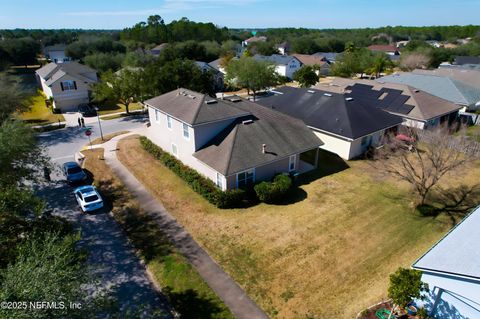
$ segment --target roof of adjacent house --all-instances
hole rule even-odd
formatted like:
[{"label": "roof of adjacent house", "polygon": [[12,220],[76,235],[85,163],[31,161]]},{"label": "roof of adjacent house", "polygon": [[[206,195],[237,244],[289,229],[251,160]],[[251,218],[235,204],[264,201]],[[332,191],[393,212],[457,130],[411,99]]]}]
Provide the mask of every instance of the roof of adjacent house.
[{"label": "roof of adjacent house", "polygon": [[281,48],[288,49],[290,48],[290,44],[287,42],[283,42],[279,44],[278,43],[277,48]]},{"label": "roof of adjacent house", "polygon": [[267,107],[298,118],[303,120],[310,127],[349,139],[357,139],[366,135],[401,124],[402,118],[384,111],[378,107],[375,107],[371,101],[360,100],[349,94],[343,94],[327,92],[315,89],[283,87],[275,90],[277,93],[269,97],[262,98],[258,103]]},{"label": "roof of adjacent house", "polygon": [[458,111],[462,107],[453,103],[407,85],[392,83],[381,83],[371,80],[355,80],[349,79],[337,78],[329,85],[317,85],[317,88],[338,93],[351,93],[354,97],[362,100],[371,101],[374,105],[387,111],[405,117],[417,120],[425,121]]},{"label": "roof of adjacent house", "polygon": [[367,47],[369,48],[368,49],[372,51],[393,52],[397,52],[398,50],[396,46],[392,45],[371,45]]},{"label": "roof of adjacent house", "polygon": [[[143,102],[181,121],[191,125],[195,125],[248,115],[248,113],[236,108],[231,107],[223,101],[212,98],[206,95],[189,90],[181,88],[153,98]],[[215,101],[215,103],[209,104],[206,101]]]},{"label": "roof of adjacent house", "polygon": [[476,280],[480,280],[480,251],[479,247],[480,239],[480,233],[479,229],[480,221],[480,208],[477,208],[460,223],[455,227],[413,264],[412,267],[419,270],[438,273],[442,274],[468,278]]},{"label": "roof of adjacent house", "polygon": [[456,56],[454,62],[454,64],[460,65],[467,64],[480,64],[480,57],[474,56]]},{"label": "roof of adjacent house", "polygon": [[[243,99],[235,98],[236,102],[224,100],[219,101],[248,114],[235,120],[206,145],[192,155],[225,176],[231,175],[254,167],[258,167],[298,153],[317,148],[323,144],[319,138],[300,120]],[[266,147],[266,152],[261,151],[264,143]]]},{"label": "roof of adjacent house", "polygon": [[291,61],[295,59],[298,60],[295,56],[290,56],[275,54],[268,56],[260,55],[258,54],[254,56],[254,60],[255,59],[259,61],[268,61],[273,63],[276,65],[288,65]]},{"label": "roof of adjacent house", "polygon": [[164,49],[168,46],[168,43],[160,43],[162,44],[156,45],[153,49],[152,47],[151,51],[160,51]]},{"label": "roof of adjacent house", "polygon": [[52,62],[53,63],[49,63],[36,71],[39,76],[46,80],[46,85],[49,86],[62,77],[67,74],[76,78],[82,81],[90,83],[95,81],[87,75],[97,72],[95,70],[85,65],[75,62],[61,63],[57,64]]},{"label": "roof of adjacent house", "polygon": [[218,71],[220,70],[220,64],[221,58],[219,58],[215,60],[208,63],[210,66]]},{"label": "roof of adjacent house", "polygon": [[408,85],[417,89],[422,90],[435,96],[439,97],[457,104],[466,106],[473,105],[479,101],[480,101],[480,88],[476,88],[454,79],[448,77],[408,73],[398,73],[377,79],[378,82],[383,83],[395,83]]},{"label": "roof of adjacent house", "polygon": [[267,37],[265,36],[253,36],[249,38],[243,41],[247,42],[263,42],[267,41]]},{"label": "roof of adjacent house", "polygon": [[468,69],[456,67],[452,67],[450,68],[441,68],[433,70],[429,70],[417,69],[412,72],[416,74],[429,75],[448,77],[462,82],[473,87],[480,88],[480,69]]},{"label": "roof of adjacent house", "polygon": [[325,60],[325,57],[318,55],[295,54],[294,54],[291,56],[293,56],[299,60],[302,64],[311,66],[316,65],[322,66],[323,65],[327,63]]},{"label": "roof of adjacent house", "polygon": [[327,61],[334,62],[335,62],[338,57],[342,55],[341,53],[331,52],[316,52],[318,53],[314,53],[313,56],[320,56],[324,57]]},{"label": "roof of adjacent house", "polygon": [[49,46],[45,46],[44,48],[44,52],[48,54],[49,52],[54,51],[64,51],[66,48],[66,44],[56,44]]},{"label": "roof of adjacent house", "polygon": [[219,72],[219,70],[211,65],[212,64],[201,61],[194,61],[194,62],[200,69],[205,70],[210,70],[214,72],[214,73]]}]

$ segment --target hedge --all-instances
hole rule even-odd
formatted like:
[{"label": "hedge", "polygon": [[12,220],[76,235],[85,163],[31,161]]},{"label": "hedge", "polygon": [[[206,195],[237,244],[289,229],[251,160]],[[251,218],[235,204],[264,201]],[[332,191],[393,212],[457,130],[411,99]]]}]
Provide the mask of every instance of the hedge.
[{"label": "hedge", "polygon": [[286,175],[277,175],[273,180],[273,182],[262,182],[258,184],[254,187],[255,192],[259,200],[268,203],[274,203],[280,201],[292,186],[292,181],[290,177]]},{"label": "hedge", "polygon": [[212,204],[219,208],[226,208],[239,206],[243,200],[246,193],[242,190],[234,190],[222,191],[209,179],[200,174],[195,170],[185,165],[172,155],[164,151],[145,136],[140,137],[140,142],[143,148],[152,155],[164,165],[185,181],[195,192],[199,194]]}]

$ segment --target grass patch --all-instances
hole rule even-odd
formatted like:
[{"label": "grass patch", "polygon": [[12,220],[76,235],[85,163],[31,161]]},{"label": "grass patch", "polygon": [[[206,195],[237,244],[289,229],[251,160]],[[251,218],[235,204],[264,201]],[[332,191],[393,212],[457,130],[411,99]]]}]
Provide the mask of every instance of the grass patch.
[{"label": "grass patch", "polygon": [[103,141],[101,138],[97,138],[93,140],[92,140],[91,144],[93,145],[102,144],[109,141],[113,138],[117,136],[125,134],[129,132],[130,131],[121,131],[113,133],[105,135]]},{"label": "grass patch", "polygon": [[[125,112],[126,110],[125,105],[123,104],[112,102],[106,102],[101,104],[97,104],[95,105],[99,108],[99,112],[98,110],[99,115],[105,115],[114,113]],[[129,111],[143,110],[143,106],[139,103],[131,103],[129,106]]]},{"label": "grass patch", "polygon": [[63,115],[59,114],[53,114],[50,108],[46,107],[45,102],[45,97],[39,90],[38,94],[31,98],[31,107],[28,112],[25,112],[18,115],[18,118],[24,121],[29,124],[34,125],[42,125],[61,122],[65,121]]},{"label": "grass patch", "polygon": [[475,125],[473,126],[469,126],[466,130],[466,134],[470,137],[474,138],[476,141],[480,143],[480,127],[479,125]]},{"label": "grass patch", "polygon": [[[331,155],[320,156],[320,169],[299,179],[301,189],[307,195],[304,199],[283,206],[262,204],[244,209],[217,209],[189,188],[186,183],[144,151],[137,138],[129,137],[119,142],[118,158],[164,205],[169,211],[270,316],[276,318],[302,318],[313,315],[323,318],[352,318],[362,309],[386,297],[389,275],[399,267],[408,267],[447,231],[452,225],[449,216],[424,217],[414,209],[414,200],[408,185],[383,176],[379,176],[377,170],[365,161],[350,161],[348,165],[336,163],[330,169]],[[475,169],[466,167],[464,172],[455,172],[454,176],[462,176],[462,183],[476,183],[480,177],[480,171],[477,163]],[[449,181],[459,179],[445,177]]]},{"label": "grass patch", "polygon": [[115,219],[122,227],[135,247],[140,253],[148,268],[152,273],[175,310],[180,313],[182,318],[210,318],[217,319],[224,318],[233,319],[233,316],[223,303],[202,279],[196,271],[180,253],[170,243],[158,226],[155,217],[141,210],[137,202],[113,173],[103,159],[103,149],[83,151],[86,156],[85,167],[93,176],[95,184],[99,189],[106,201],[107,206],[111,207]]}]

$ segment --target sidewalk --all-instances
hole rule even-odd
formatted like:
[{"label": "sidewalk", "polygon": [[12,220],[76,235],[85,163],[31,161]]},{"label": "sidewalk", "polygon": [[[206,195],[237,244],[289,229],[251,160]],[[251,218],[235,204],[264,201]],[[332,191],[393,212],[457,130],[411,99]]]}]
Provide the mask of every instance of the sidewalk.
[{"label": "sidewalk", "polygon": [[224,302],[237,319],[265,319],[269,317],[254,303],[237,283],[231,278],[223,270],[196,242],[190,235],[166,210],[125,167],[117,158],[116,153],[118,140],[130,135],[140,133],[137,131],[118,136],[107,142],[102,144],[105,151],[104,157],[106,162],[131,193],[138,201],[142,209],[150,213],[158,216],[158,224],[166,234],[172,242],[194,267],[205,281]]}]

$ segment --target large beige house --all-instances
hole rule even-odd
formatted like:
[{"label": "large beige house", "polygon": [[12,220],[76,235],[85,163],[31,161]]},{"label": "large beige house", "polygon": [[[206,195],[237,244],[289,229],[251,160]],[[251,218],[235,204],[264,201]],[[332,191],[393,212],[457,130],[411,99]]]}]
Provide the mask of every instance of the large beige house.
[{"label": "large beige house", "polygon": [[49,100],[53,97],[53,107],[63,112],[68,111],[76,111],[79,104],[90,102],[91,88],[91,84],[96,83],[98,80],[96,71],[88,67],[77,62],[72,62],[57,64],[52,62],[44,66],[36,71],[37,82]]}]

